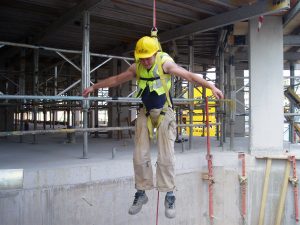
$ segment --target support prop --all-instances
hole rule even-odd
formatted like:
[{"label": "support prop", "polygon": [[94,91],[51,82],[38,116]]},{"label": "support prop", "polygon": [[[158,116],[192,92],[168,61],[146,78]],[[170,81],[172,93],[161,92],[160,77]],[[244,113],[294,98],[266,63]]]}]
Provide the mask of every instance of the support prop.
[{"label": "support prop", "polygon": [[208,98],[207,96],[205,100],[206,116],[206,123],[207,141],[207,153],[206,157],[208,164],[208,172],[207,177],[201,177],[204,179],[208,180],[209,201],[209,219],[211,224],[213,224],[214,213],[213,208],[213,187],[214,181],[213,172],[212,157],[211,153],[210,134],[209,130],[210,126],[209,121],[209,111],[208,102]]},{"label": "support prop", "polygon": [[265,174],[265,177],[264,182],[263,191],[260,210],[259,217],[259,225],[264,225],[264,221],[265,211],[267,196],[269,185],[269,181],[271,169],[272,159],[268,157],[267,162]]},{"label": "support prop", "polygon": [[288,185],[290,172],[290,168],[291,168],[289,160],[287,160],[285,170],[284,177],[281,190],[279,201],[276,216],[275,225],[280,225],[281,223],[284,209],[286,197]]},{"label": "support prop", "polygon": [[294,196],[294,200],[295,218],[296,222],[299,222],[299,214],[298,197],[298,180],[296,168],[296,157],[294,156],[290,156],[289,159],[291,162],[293,169],[293,176],[289,178],[289,180],[291,183],[293,187]]}]

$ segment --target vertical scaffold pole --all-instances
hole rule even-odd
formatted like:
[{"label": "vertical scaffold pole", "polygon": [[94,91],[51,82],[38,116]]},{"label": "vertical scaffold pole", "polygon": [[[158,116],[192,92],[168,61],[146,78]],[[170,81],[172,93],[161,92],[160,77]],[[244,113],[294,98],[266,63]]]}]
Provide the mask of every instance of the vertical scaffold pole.
[{"label": "vertical scaffold pole", "polygon": [[[90,14],[88,11],[84,11],[83,14],[83,41],[82,62],[82,90],[90,86],[90,34]],[[82,104],[83,108],[83,128],[87,128],[88,126],[88,117],[89,101],[87,100],[83,100]],[[83,135],[83,158],[88,158],[88,132],[84,132]]]},{"label": "vertical scaffold pole", "polygon": [[[194,37],[192,34],[189,38],[188,44],[189,46],[189,70],[190,72],[194,72]],[[193,124],[194,116],[194,102],[190,102],[192,103],[189,106],[189,123],[192,124]],[[192,126],[190,127],[189,128],[189,149],[190,151],[193,147],[193,134],[194,130]],[[188,94],[189,98],[194,98],[194,84],[190,82],[189,81],[188,90]]]}]

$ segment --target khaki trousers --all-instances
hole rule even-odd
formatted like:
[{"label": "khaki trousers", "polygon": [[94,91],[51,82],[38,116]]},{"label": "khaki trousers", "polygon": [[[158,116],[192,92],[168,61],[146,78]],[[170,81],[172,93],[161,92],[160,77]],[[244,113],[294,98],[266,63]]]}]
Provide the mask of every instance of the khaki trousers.
[{"label": "khaki trousers", "polygon": [[[176,126],[175,115],[172,109],[168,108],[162,121],[157,130],[158,134],[157,138],[158,148],[158,154],[156,166],[156,184],[159,191],[166,192],[174,190],[175,186],[175,167],[174,144],[176,136]],[[133,161],[135,176],[135,187],[139,190],[148,190],[153,188],[153,175],[150,151],[150,139],[147,124],[146,109],[141,109],[136,121],[135,130],[135,148],[133,156]],[[152,109],[149,116],[150,116],[153,123],[156,123],[162,109]]]}]

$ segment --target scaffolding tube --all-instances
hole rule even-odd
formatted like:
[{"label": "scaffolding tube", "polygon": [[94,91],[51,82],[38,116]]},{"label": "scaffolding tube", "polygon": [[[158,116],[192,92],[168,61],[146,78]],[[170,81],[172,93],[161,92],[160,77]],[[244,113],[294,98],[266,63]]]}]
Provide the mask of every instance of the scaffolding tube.
[{"label": "scaffolding tube", "polygon": [[60,56],[66,61],[70,64],[76,69],[81,72],[81,70],[78,66],[65,56],[61,53],[57,51],[55,52]]},{"label": "scaffolding tube", "polygon": [[[90,15],[89,11],[84,11],[83,14],[83,38],[82,59],[82,81],[81,83],[82,91],[86,88],[90,86]],[[82,101],[83,113],[83,128],[88,128],[88,110],[90,106],[89,101],[85,99],[85,100]],[[83,157],[84,159],[88,158],[88,132],[84,130],[83,135]]]},{"label": "scaffolding tube", "polygon": [[59,96],[65,93],[74,87],[81,82],[81,79],[78,80],[65,89],[56,95],[58,95]]},{"label": "scaffolding tube", "polygon": [[[64,129],[46,130],[42,130],[22,131],[14,131],[4,132],[0,132],[0,137],[11,136],[19,136],[35,134],[44,134],[61,133],[88,132],[98,132],[113,131],[130,130],[134,130],[134,127],[101,127],[99,128],[84,128]],[[207,125],[205,124],[179,124],[176,126],[181,127],[192,127],[190,126],[197,127],[204,127]],[[213,124],[209,124],[212,126],[216,125],[220,125],[219,123],[215,123]]]},{"label": "scaffolding tube", "polygon": [[[67,101],[65,100],[74,101],[79,101],[88,100],[96,101],[117,102],[125,102],[140,103],[142,102],[140,98],[114,97],[93,97],[73,96],[47,96],[27,95],[0,95],[0,99],[7,100],[25,100],[23,99],[30,100],[62,100]],[[174,103],[189,102],[203,102],[203,99],[198,98],[190,99],[178,98],[174,98],[172,99]],[[212,98],[210,101],[214,101]]]},{"label": "scaffolding tube", "polygon": [[[109,58],[103,62],[91,70],[90,73],[92,73],[99,68],[111,60],[113,58]],[[127,62],[127,61],[126,60],[126,62]]]},{"label": "scaffolding tube", "polygon": [[[16,43],[10,42],[0,41],[0,45],[4,45],[17,47],[28,48],[45,50],[52,51],[56,51],[60,52],[78,54],[82,54],[82,51],[76,50],[71,50],[55,48],[43,46],[38,46],[27,44],[20,43]],[[108,58],[113,58],[126,60],[130,61],[134,61],[134,58],[129,57],[125,57],[112,55],[102,54],[94,53],[90,53],[91,56],[101,57]]]},{"label": "scaffolding tube", "polygon": [[[194,36],[192,34],[189,38],[189,70],[190,72],[194,72],[194,48],[193,44],[194,40]],[[189,123],[192,124],[194,119],[193,120],[194,113],[193,115],[194,109],[194,105],[193,103],[189,105]],[[189,83],[188,86],[188,94],[189,98],[194,98],[194,85],[193,83]],[[193,146],[193,129],[191,126],[189,134],[189,150],[191,150]]]},{"label": "scaffolding tube", "polygon": [[[225,86],[224,88],[225,80],[225,71],[224,49],[221,47],[219,51],[219,73],[220,79],[219,83],[220,85],[220,89],[224,95],[225,97]],[[225,128],[225,104],[221,104],[220,107],[220,115],[219,120],[221,121],[220,136],[220,145],[222,148],[226,139]]]},{"label": "scaffolding tube", "polygon": [[84,128],[68,129],[64,129],[46,130],[40,130],[24,131],[20,131],[4,132],[0,132],[0,137],[11,136],[20,136],[27,135],[46,134],[64,133],[87,132],[96,132],[96,131],[100,132],[113,131],[130,130],[134,130],[134,127],[103,127],[99,128]]}]

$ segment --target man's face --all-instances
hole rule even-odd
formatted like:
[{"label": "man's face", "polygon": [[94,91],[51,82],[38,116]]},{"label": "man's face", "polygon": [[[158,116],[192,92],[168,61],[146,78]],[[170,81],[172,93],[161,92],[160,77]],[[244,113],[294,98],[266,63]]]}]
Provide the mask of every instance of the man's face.
[{"label": "man's face", "polygon": [[145,69],[151,69],[151,68],[155,61],[155,55],[152,56],[148,58],[140,58],[140,62]]}]

